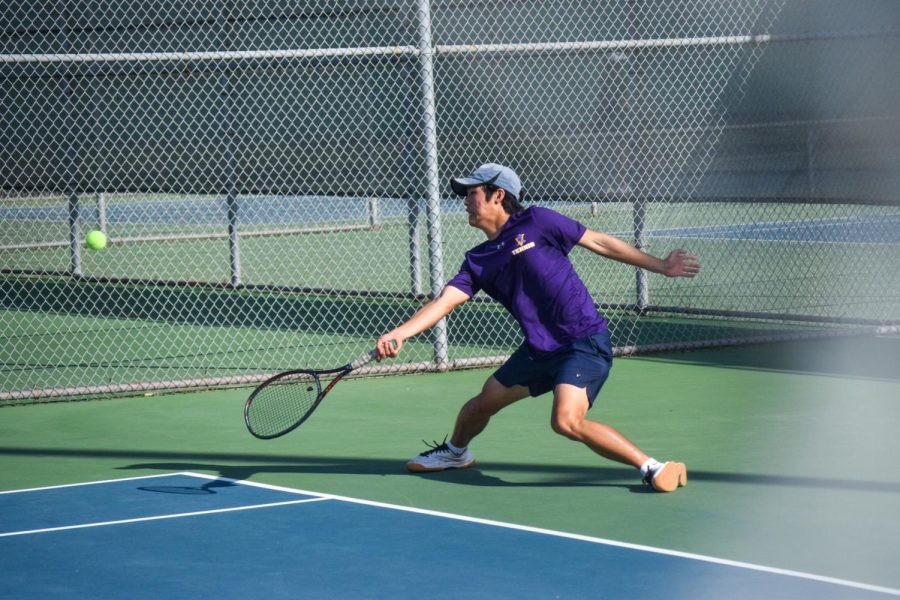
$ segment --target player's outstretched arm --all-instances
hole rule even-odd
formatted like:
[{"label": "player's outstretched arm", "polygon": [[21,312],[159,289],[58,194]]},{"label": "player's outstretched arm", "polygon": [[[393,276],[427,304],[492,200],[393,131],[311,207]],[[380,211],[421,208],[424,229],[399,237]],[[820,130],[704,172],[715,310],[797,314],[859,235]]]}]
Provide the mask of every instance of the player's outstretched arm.
[{"label": "player's outstretched arm", "polygon": [[379,352],[378,360],[387,357],[396,357],[402,349],[405,340],[426,330],[434,325],[458,306],[471,298],[466,293],[452,286],[446,286],[438,297],[421,308],[403,324],[381,336],[375,345]]},{"label": "player's outstretched arm", "polygon": [[701,266],[696,256],[690,255],[687,251],[680,249],[673,250],[664,260],[646,253],[628,243],[613,236],[588,229],[579,241],[579,245],[607,258],[645,269],[671,277],[694,277],[699,273]]}]

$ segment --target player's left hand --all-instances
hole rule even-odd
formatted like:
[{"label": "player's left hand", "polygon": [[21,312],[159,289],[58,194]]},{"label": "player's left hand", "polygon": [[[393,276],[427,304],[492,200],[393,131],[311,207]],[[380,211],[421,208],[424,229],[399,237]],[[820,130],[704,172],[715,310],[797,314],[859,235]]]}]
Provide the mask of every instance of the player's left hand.
[{"label": "player's left hand", "polygon": [[701,265],[696,256],[690,255],[683,249],[675,249],[664,259],[665,267],[663,273],[669,277],[695,277],[700,271]]}]

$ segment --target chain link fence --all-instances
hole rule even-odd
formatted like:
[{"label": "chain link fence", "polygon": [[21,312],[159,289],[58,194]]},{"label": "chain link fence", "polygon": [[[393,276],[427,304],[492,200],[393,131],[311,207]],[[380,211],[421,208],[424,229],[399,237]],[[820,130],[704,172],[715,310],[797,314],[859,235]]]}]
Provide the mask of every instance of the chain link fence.
[{"label": "chain link fence", "polygon": [[[7,2],[2,9],[0,64],[0,318],[3,325],[1,401],[10,401],[252,383],[283,369],[342,365],[438,293],[483,234],[467,226],[461,202],[450,194],[448,179],[489,161],[509,164],[523,177],[527,204],[548,206],[660,256],[680,246],[701,255],[705,270],[696,280],[670,280],[574,250],[571,258],[610,322],[618,354],[780,339],[896,330],[900,319],[900,203],[900,89],[893,74],[900,45],[893,3],[868,0],[856,11],[821,2],[784,4],[778,0],[438,1],[421,0],[202,2],[153,0],[137,3],[71,1],[51,3]],[[498,364],[521,342],[517,326],[495,302],[480,296],[407,345],[401,361],[369,368],[366,373],[451,369]],[[85,249],[84,235],[94,228],[106,232],[111,244],[100,252]]]}]

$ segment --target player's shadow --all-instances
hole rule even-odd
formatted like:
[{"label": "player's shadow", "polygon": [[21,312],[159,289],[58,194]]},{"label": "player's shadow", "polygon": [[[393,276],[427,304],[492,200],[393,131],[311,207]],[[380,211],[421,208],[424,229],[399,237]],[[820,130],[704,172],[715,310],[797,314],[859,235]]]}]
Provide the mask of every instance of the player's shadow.
[{"label": "player's shadow", "polygon": [[[629,469],[600,467],[596,468],[560,467],[533,465],[517,465],[518,469],[509,469],[509,465],[495,465],[485,463],[465,470],[451,470],[435,473],[416,473],[410,474],[425,479],[451,484],[487,487],[560,488],[573,487],[596,487],[625,488],[634,493],[647,491],[644,485],[635,480],[634,470]],[[509,478],[505,480],[500,474]]]},{"label": "player's shadow", "polygon": [[[214,472],[227,479],[246,480],[258,474],[279,473],[299,475],[336,475],[407,476],[404,460],[397,458],[359,458],[316,456],[283,456],[266,454],[208,453],[187,454],[173,451],[67,448],[22,448],[0,447],[0,456],[19,456],[63,458],[92,458],[143,461],[118,467],[127,470],[159,470],[167,473],[187,471]],[[472,469],[418,476],[454,484],[476,486],[535,487],[616,486],[639,492],[643,488],[636,483],[636,472],[626,467],[619,467],[516,463],[484,461]],[[813,477],[797,474],[741,473],[689,469],[689,482],[782,487],[815,490],[837,490],[900,494],[900,482],[892,480],[865,480]]]},{"label": "player's shadow", "polygon": [[[329,475],[392,476],[415,477],[448,484],[487,487],[556,488],[577,487],[619,487],[634,493],[644,493],[649,491],[640,481],[635,470],[625,467],[617,467],[537,464],[498,462],[483,462],[470,469],[418,474],[408,474],[403,460],[372,458],[316,457],[273,457],[273,461],[242,465],[205,461],[199,455],[194,459],[138,463],[119,468],[134,470],[159,470],[167,473],[187,471],[214,473],[225,480],[251,480],[255,475],[278,474],[325,476]],[[900,483],[892,481],[871,481],[802,476],[752,473],[731,473],[696,469],[689,471],[689,480],[697,484],[707,483],[787,487],[816,490],[837,490],[900,494]],[[224,485],[211,485],[206,486],[207,491]]]},{"label": "player's shadow", "polygon": [[[140,489],[148,491],[189,494],[215,493],[215,488],[231,486],[231,481],[245,481],[262,474],[325,475],[413,476],[449,484],[488,487],[620,487],[635,492],[644,491],[644,486],[634,482],[634,472],[630,469],[615,468],[557,467],[550,465],[504,464],[493,465],[486,463],[484,469],[478,466],[463,470],[450,470],[438,473],[424,473],[412,474],[407,472],[403,461],[374,459],[342,459],[324,460],[318,457],[308,462],[299,457],[295,462],[279,464],[232,465],[185,461],[138,463],[119,468],[131,470],[157,470],[167,472],[192,472],[215,473],[218,479],[200,486],[182,488],[178,486],[145,486]],[[507,475],[510,479],[504,479],[501,474]]]},{"label": "player's shadow", "polygon": [[216,494],[220,488],[231,488],[239,485],[227,479],[217,478],[196,486],[169,486],[165,485],[139,486],[138,490],[157,493],[162,493],[182,495],[205,495]]}]

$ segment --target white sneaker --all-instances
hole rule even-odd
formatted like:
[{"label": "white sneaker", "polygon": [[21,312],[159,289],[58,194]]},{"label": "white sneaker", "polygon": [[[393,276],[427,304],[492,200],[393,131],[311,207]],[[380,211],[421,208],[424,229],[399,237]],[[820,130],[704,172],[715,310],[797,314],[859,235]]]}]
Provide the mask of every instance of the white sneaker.
[{"label": "white sneaker", "polygon": [[473,455],[467,448],[460,454],[453,452],[445,442],[439,445],[435,441],[433,445],[428,444],[430,449],[411,459],[406,465],[408,470],[412,472],[434,472],[449,469],[464,469],[473,466],[475,462]]},{"label": "white sneaker", "polygon": [[656,491],[663,492],[672,492],[679,488],[687,485],[687,471],[684,463],[672,462],[666,462],[658,466],[646,474],[643,482]]}]

